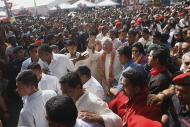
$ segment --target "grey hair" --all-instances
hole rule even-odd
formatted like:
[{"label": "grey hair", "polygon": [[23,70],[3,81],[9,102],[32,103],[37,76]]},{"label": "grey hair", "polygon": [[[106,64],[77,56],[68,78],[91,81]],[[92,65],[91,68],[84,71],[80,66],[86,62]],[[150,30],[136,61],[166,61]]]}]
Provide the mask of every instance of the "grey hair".
[{"label": "grey hair", "polygon": [[185,59],[190,59],[190,52],[185,53],[182,57],[182,63],[184,63]]},{"label": "grey hair", "polygon": [[102,40],[102,45],[105,44],[105,45],[110,44],[112,44],[112,39],[108,37],[104,37]]}]

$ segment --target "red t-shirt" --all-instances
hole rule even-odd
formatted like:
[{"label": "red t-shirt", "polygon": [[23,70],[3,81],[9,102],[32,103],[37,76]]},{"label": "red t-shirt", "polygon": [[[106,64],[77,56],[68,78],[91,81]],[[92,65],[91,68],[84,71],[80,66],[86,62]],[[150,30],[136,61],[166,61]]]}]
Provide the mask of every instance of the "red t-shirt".
[{"label": "red t-shirt", "polygon": [[161,120],[161,111],[160,106],[147,106],[147,92],[143,92],[135,97],[134,99],[130,99],[122,92],[120,92],[114,100],[109,103],[109,107],[113,112],[117,114],[122,118],[123,122],[123,126],[126,127],[127,127],[127,125],[129,118],[136,114],[141,115],[149,119],[159,121]]}]

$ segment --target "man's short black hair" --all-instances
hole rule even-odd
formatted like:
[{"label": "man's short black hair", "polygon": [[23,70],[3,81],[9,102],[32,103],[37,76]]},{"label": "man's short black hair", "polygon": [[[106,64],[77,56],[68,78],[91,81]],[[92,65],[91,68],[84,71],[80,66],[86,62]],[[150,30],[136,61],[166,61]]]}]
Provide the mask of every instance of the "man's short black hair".
[{"label": "man's short black hair", "polygon": [[33,63],[30,63],[27,69],[36,70],[41,70],[41,66],[36,62],[31,62]]},{"label": "man's short black hair", "polygon": [[50,120],[57,123],[61,124],[65,126],[73,126],[75,125],[78,114],[77,108],[76,108],[75,104],[71,98],[67,96],[58,96],[54,97],[47,101],[46,105],[45,106],[48,120]]},{"label": "man's short black hair", "polygon": [[71,45],[76,46],[77,46],[77,43],[75,41],[71,40],[67,40],[66,42],[66,46],[73,46]]},{"label": "man's short black hair", "polygon": [[135,43],[132,45],[132,49],[133,47],[138,48],[139,52],[144,55],[145,55],[144,47],[143,47],[142,43],[139,42]]},{"label": "man's short black hair", "polygon": [[18,82],[20,82],[24,85],[32,85],[36,87],[37,89],[38,85],[38,80],[36,75],[30,70],[26,70],[21,72],[17,75],[16,80]]},{"label": "man's short black hair", "polygon": [[132,57],[132,52],[131,47],[127,46],[123,46],[119,47],[117,51],[118,51],[119,55],[124,55],[129,59],[133,58]]},{"label": "man's short black hair", "polygon": [[59,83],[60,81],[61,85],[67,84],[69,87],[74,88],[76,88],[79,84],[82,89],[82,84],[81,80],[79,76],[76,72],[70,72],[68,73],[64,76],[60,78]]},{"label": "man's short black hair", "polygon": [[28,47],[28,51],[31,51],[33,49],[39,47],[34,43],[30,44]]},{"label": "man's short black hair", "polygon": [[133,30],[129,30],[128,35],[136,36],[138,34],[136,30],[132,29]]},{"label": "man's short black hair", "polygon": [[19,52],[19,51],[24,49],[23,48],[22,46],[17,46],[13,49],[13,53],[15,53],[15,54]]},{"label": "man's short black hair", "polygon": [[78,67],[78,68],[76,72],[80,75],[84,75],[88,77],[91,77],[91,70],[86,66],[82,66]]},{"label": "man's short black hair", "polygon": [[153,33],[153,36],[160,39],[162,38],[162,34],[160,32],[156,31],[157,32]]},{"label": "man's short black hair", "polygon": [[38,52],[41,52],[52,53],[52,48],[47,44],[42,44],[42,45],[38,47]]},{"label": "man's short black hair", "polygon": [[89,35],[94,36],[98,35],[96,34],[98,33],[94,30],[91,30],[89,33]]},{"label": "man's short black hair", "polygon": [[147,76],[146,76],[142,74],[137,70],[133,69],[130,69],[124,72],[122,73],[124,74],[122,74],[124,78],[128,79],[132,84],[133,85],[142,87],[146,86],[147,82]]},{"label": "man's short black hair", "polygon": [[150,50],[153,51],[152,56],[153,54],[153,59],[156,59],[157,58],[161,66],[162,65],[163,66],[167,64],[168,63],[169,55],[167,50],[166,49],[166,48],[159,46],[155,47]]}]

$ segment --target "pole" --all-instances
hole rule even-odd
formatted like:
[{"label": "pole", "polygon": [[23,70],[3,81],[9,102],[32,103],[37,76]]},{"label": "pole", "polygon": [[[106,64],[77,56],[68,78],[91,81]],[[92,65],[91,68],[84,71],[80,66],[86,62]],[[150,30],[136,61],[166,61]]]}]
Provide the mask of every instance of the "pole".
[{"label": "pole", "polygon": [[7,2],[8,1],[4,0],[4,3],[5,5],[8,18],[10,18],[10,14],[9,9],[7,3]]},{"label": "pole", "polygon": [[34,0],[35,13],[36,17],[38,15],[37,8],[36,0]]}]

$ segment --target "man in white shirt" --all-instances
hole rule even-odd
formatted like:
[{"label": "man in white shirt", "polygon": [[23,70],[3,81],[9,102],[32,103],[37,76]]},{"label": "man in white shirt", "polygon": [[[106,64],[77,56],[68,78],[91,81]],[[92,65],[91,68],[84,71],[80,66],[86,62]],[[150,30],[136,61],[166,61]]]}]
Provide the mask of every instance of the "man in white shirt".
[{"label": "man in white shirt", "polygon": [[116,50],[121,46],[123,45],[121,41],[117,38],[117,30],[113,29],[109,31],[109,36],[112,40],[114,50],[115,49]]},{"label": "man in white shirt", "polygon": [[110,93],[109,92],[110,87],[116,85],[117,83],[118,78],[119,80],[120,73],[122,69],[122,68],[121,64],[119,60],[117,51],[114,48],[113,50],[113,46],[111,38],[106,37],[102,39],[103,49],[99,58],[99,62],[97,70],[99,71],[100,82],[102,85],[106,94]]},{"label": "man in white shirt", "polygon": [[49,70],[50,75],[56,76],[59,79],[70,71],[73,71],[74,69],[74,65],[72,61],[66,56],[62,54],[53,54],[52,51],[51,47],[48,45],[45,44],[41,45],[38,49],[38,54],[40,59],[44,62],[46,66]]},{"label": "man in white shirt", "polygon": [[99,82],[92,76],[91,75],[91,70],[86,66],[80,66],[77,70],[77,72],[80,78],[83,85],[83,88],[87,91],[92,93],[101,99],[103,100],[107,99],[105,97],[105,94],[103,88]]},{"label": "man in white shirt", "polygon": [[45,106],[46,108],[48,124],[49,124],[49,127],[103,127],[97,124],[94,124],[88,123],[84,121],[80,120],[82,119],[77,119],[78,114],[77,107],[76,107],[74,102],[73,102],[72,98],[71,98],[67,96],[58,96],[51,98],[46,104]]},{"label": "man in white shirt", "polygon": [[67,75],[63,76],[60,80],[62,93],[67,95],[73,99],[79,112],[79,113],[78,117],[85,121],[93,123],[96,123],[106,127],[122,127],[122,123],[121,118],[112,112],[108,107],[107,103],[106,103],[99,98],[93,94],[86,92],[85,91],[82,87],[83,86],[79,76],[76,72],[69,72]]},{"label": "man in white shirt", "polygon": [[30,57],[24,61],[23,62],[21,67],[21,71],[23,71],[27,69],[29,65],[33,62],[38,62],[42,68],[44,66],[43,63],[44,62],[40,59],[39,58],[37,52],[37,48],[39,47],[35,44],[33,43],[29,45],[28,49],[29,55]]},{"label": "man in white shirt", "polygon": [[101,40],[105,37],[107,36],[108,30],[106,26],[103,26],[102,28],[102,32],[97,35],[96,38],[96,39]]},{"label": "man in white shirt", "polygon": [[45,105],[48,100],[53,97],[57,95],[56,94],[55,92],[50,90],[44,91],[42,91],[38,90],[38,82],[37,77],[31,70],[27,70],[18,74],[18,75],[16,79],[17,90],[18,94],[22,97],[27,96],[23,107],[20,113],[18,124],[18,126],[33,127],[48,127],[48,123],[46,119],[46,116]]},{"label": "man in white shirt", "polygon": [[95,38],[96,40],[96,33],[94,32],[90,32],[89,35],[88,41],[88,45],[86,51],[83,53],[81,54],[88,54],[88,58],[87,56],[86,59],[78,61],[77,61],[75,65],[75,69],[76,69],[81,66],[88,66],[90,68],[92,76],[97,80],[99,81],[99,76],[97,66],[98,68],[98,61],[100,54],[100,52],[95,51],[95,47],[96,43]]},{"label": "man in white shirt", "polygon": [[61,92],[59,80],[58,78],[54,76],[48,75],[42,72],[42,70],[39,64],[37,63],[31,63],[28,67],[28,69],[31,69],[36,75],[38,79],[38,88],[41,90],[52,90],[56,92],[57,94],[61,95]]}]

